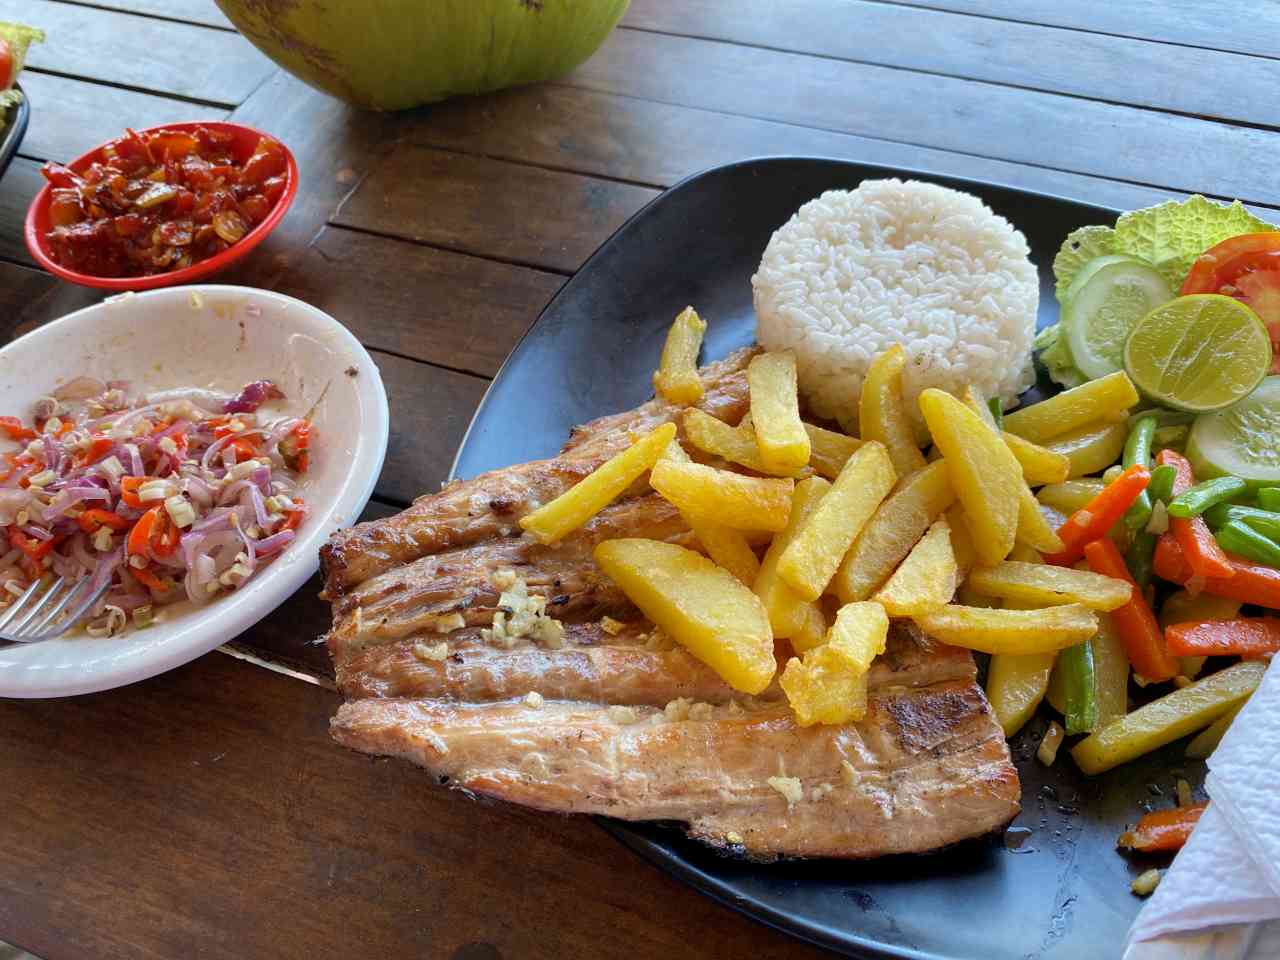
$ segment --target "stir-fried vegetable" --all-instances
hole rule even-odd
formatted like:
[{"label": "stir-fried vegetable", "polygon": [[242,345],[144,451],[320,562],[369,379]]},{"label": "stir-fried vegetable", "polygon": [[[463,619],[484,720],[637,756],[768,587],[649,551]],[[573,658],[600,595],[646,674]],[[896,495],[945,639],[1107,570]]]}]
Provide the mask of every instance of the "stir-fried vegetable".
[{"label": "stir-fried vegetable", "polygon": [[[1139,674],[1149,680],[1160,681],[1171,679],[1176,673],[1178,665],[1165,648],[1164,638],[1148,602],[1139,590],[1134,589],[1129,602],[1111,612],[1111,616],[1131,663]],[[1093,572],[1117,579],[1132,581],[1122,558],[1112,541],[1102,538],[1087,544],[1083,550]]]},{"label": "stir-fried vegetable", "polygon": [[[1154,414],[1139,418],[1132,428],[1125,445],[1121,462],[1125,470],[1134,466],[1151,467],[1152,445],[1159,419]],[[1147,490],[1143,490],[1138,496],[1125,514],[1125,524],[1133,534],[1145,528],[1150,519],[1152,510],[1152,502]]]},{"label": "stir-fried vegetable", "polygon": [[0,528],[9,547],[0,560],[0,599],[5,602],[47,571],[75,580],[87,577],[109,588],[89,619],[88,631],[97,636],[158,619],[157,609],[182,599],[202,604],[221,592],[238,588],[293,541],[306,510],[294,486],[308,464],[290,456],[289,439],[311,429],[308,421],[291,418],[260,424],[258,406],[283,395],[268,380],[249,385],[234,398],[196,389],[171,391],[135,401],[126,394],[127,386],[80,378],[37,402],[31,427],[11,416],[0,421],[5,437],[24,446],[3,456],[9,467],[0,480]]},{"label": "stir-fried vegetable", "polygon": [[1184,845],[1201,816],[1207,808],[1207,801],[1146,814],[1134,827],[1121,835],[1116,844],[1121,848],[1143,853],[1168,853],[1177,851]]},{"label": "stir-fried vegetable", "polygon": [[1206,511],[1203,516],[1212,528],[1217,529],[1232,521],[1239,521],[1275,542],[1280,543],[1280,512],[1233,504],[1219,504]]},{"label": "stir-fried vegetable", "polygon": [[1081,558],[1087,544],[1104,536],[1122,517],[1148,485],[1150,478],[1149,470],[1139,463],[1127,469],[1082,509],[1076,511],[1058,531],[1066,547],[1062,552],[1046,557],[1046,562],[1068,566]]},{"label": "stir-fried vegetable", "polygon": [[[1181,518],[1171,518],[1169,522],[1170,530],[1181,548],[1187,562],[1196,576],[1223,579],[1233,577],[1233,568],[1203,519],[1197,516]],[[1175,497],[1190,490],[1194,484],[1192,467],[1187,459],[1174,451],[1165,449],[1157,457],[1157,464],[1172,466],[1177,474],[1173,490]]]},{"label": "stir-fried vegetable", "polygon": [[1274,568],[1280,568],[1280,545],[1258,532],[1241,520],[1230,520],[1216,531],[1214,536],[1223,550]]},{"label": "stir-fried vegetable", "polygon": [[1057,668],[1061,672],[1065,689],[1065,730],[1068,735],[1073,735],[1092,732],[1097,722],[1098,712],[1095,690],[1095,672],[1092,646],[1086,641],[1060,651],[1058,655]]},{"label": "stir-fried vegetable", "polygon": [[990,653],[1028,654],[1052,652],[1074,645],[1093,636],[1097,629],[1097,618],[1094,612],[1080,604],[1068,604],[1035,610],[992,609],[950,605],[914,619],[926,633],[954,646],[959,646]]},{"label": "stir-fried vegetable", "polygon": [[1138,402],[1139,396],[1133,384],[1122,370],[1066,391],[1046,400],[1006,415],[1005,429],[1033,442],[1040,443],[1062,436],[1100,419],[1124,418],[1122,414]]},{"label": "stir-fried vegetable", "polygon": [[1210,620],[1175,624],[1168,627],[1165,632],[1166,642],[1170,653],[1179,656],[1239,656],[1245,658],[1260,658],[1280,652],[1280,619],[1272,617],[1229,620]]},{"label": "stir-fried vegetable", "polygon": [[[1273,609],[1280,610],[1280,570],[1268,565],[1254,563],[1238,557],[1227,557],[1232,576],[1224,578],[1211,577],[1198,581],[1199,588],[1206,592]],[[1178,541],[1169,533],[1161,536],[1157,544],[1154,560],[1154,569],[1157,575],[1170,582],[1185,585],[1190,583],[1195,575],[1185,557]]]},{"label": "stir-fried vegetable", "polygon": [[[1164,511],[1171,496],[1176,474],[1174,467],[1164,465],[1153,469],[1151,480],[1145,493],[1153,506],[1146,524],[1135,533],[1125,557],[1126,563],[1136,585],[1144,592],[1150,583],[1153,572],[1154,553],[1159,533],[1153,528],[1155,511]],[[1164,515],[1164,522],[1167,527],[1167,515]]]},{"label": "stir-fried vegetable", "polygon": [[1168,505],[1168,512],[1171,517],[1186,518],[1200,515],[1210,508],[1243,494],[1248,488],[1248,484],[1239,478],[1227,476],[1204,481],[1178,494]]}]

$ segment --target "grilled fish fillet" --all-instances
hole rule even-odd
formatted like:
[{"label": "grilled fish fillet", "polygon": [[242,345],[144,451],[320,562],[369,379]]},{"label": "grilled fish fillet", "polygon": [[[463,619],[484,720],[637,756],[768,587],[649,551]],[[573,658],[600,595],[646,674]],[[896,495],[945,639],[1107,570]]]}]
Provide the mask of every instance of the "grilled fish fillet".
[{"label": "grilled fish fillet", "polygon": [[[997,829],[1017,814],[1020,787],[1005,741],[976,680],[971,654],[926,638],[910,623],[893,623],[885,654],[872,664],[868,716],[856,724],[799,728],[776,683],[757,697],[743,698],[701,662],[657,633],[590,558],[595,544],[619,536],[642,536],[697,546],[675,509],[640,484],[582,528],[551,548],[520,535],[517,519],[563,491],[629,442],[628,434],[677,418],[680,410],[657,400],[576,429],[560,455],[453,484],[396,516],[336,533],[321,555],[335,619],[327,641],[345,703],[331,723],[336,740],[357,750],[409,759],[455,787],[544,810],[683,822],[693,837],[752,857],[799,856],[865,857],[931,850]],[[494,574],[511,569],[563,627],[551,642],[489,631],[504,600]],[[703,369],[705,410],[733,424],[747,411],[745,367],[752,350]]]}]

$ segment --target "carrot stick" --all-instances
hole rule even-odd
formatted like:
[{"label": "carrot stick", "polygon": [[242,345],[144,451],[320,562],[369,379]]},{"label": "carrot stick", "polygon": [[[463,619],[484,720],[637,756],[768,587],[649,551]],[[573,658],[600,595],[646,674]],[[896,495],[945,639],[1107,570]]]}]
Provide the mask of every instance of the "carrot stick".
[{"label": "carrot stick", "polygon": [[1153,812],[1143,816],[1133,829],[1122,834],[1118,841],[1118,846],[1144,853],[1174,852],[1180,849],[1189,837],[1194,827],[1207,807],[1207,802]]},{"label": "carrot stick", "polygon": [[[1201,517],[1179,518],[1170,516],[1169,529],[1177,539],[1187,562],[1195,575],[1207,578],[1230,578],[1235,572],[1226,555]],[[1173,493],[1175,497],[1194,486],[1194,476],[1190,462],[1180,454],[1170,449],[1163,449],[1157,457],[1157,465],[1171,465],[1176,471]]]},{"label": "carrot stick", "polygon": [[[1204,592],[1270,608],[1280,610],[1280,570],[1227,554],[1228,560],[1233,570],[1233,576],[1229,578],[1208,578],[1202,583]],[[1193,577],[1193,573],[1176,538],[1170,533],[1165,533],[1158,541],[1154,559],[1154,572],[1163,579],[1175,583],[1184,584]]]},{"label": "carrot stick", "polygon": [[1045,562],[1064,566],[1076,562],[1083,555],[1085,544],[1105,536],[1112,526],[1121,519],[1129,508],[1145,490],[1150,480],[1150,471],[1140,463],[1127,469],[1082,508],[1074,512],[1057,531],[1066,546],[1064,551],[1044,556]]},{"label": "carrot stick", "polygon": [[140,556],[147,557],[149,545],[163,506],[159,505],[151,508],[142,515],[130,531],[127,538],[127,553],[132,556]]},{"label": "carrot stick", "polygon": [[[1172,678],[1178,672],[1179,662],[1166,651],[1164,637],[1145,597],[1135,584],[1129,601],[1123,606],[1111,612],[1112,619],[1130,662],[1137,673],[1151,681],[1164,681]],[[1134,584],[1133,580],[1118,549],[1112,541],[1105,536],[1086,545],[1083,549],[1090,568],[1095,572]]]},{"label": "carrot stick", "polygon": [[1244,618],[1232,620],[1187,622],[1170,625],[1164,634],[1169,652],[1176,656],[1212,656],[1233,655],[1255,660],[1280,651],[1280,618],[1267,617],[1263,618]]}]

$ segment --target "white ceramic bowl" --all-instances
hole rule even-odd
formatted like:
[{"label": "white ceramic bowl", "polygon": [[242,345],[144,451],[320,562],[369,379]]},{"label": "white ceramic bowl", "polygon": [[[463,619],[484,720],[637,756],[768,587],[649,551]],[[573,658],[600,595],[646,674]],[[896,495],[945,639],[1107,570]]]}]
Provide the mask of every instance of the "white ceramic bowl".
[{"label": "white ceramic bowl", "polygon": [[383,463],[388,437],[388,406],[379,371],[357,339],[331,316],[301,301],[265,290],[219,285],[199,285],[118,296],[45,325],[0,349],[0,413],[27,417],[33,401],[76,376],[131,380],[138,393],[189,385],[233,392],[252,380],[271,379],[286,393],[285,411],[301,415],[316,405],[310,467],[299,490],[312,511],[289,549],[237,591],[151,627],[110,638],[80,636],[0,649],[0,697],[52,697],[104,690],[150,677],[196,658],[250,628],[301,587],[317,569],[319,548],[334,529],[354,522],[370,497]]}]

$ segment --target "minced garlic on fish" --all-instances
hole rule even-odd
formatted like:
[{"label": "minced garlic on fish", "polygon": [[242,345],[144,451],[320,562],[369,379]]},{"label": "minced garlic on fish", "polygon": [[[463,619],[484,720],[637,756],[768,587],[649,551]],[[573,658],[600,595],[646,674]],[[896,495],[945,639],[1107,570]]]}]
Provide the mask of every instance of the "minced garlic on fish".
[{"label": "minced garlic on fish", "polygon": [[437,633],[447,633],[463,628],[466,624],[465,619],[461,613],[454,612],[450,614],[444,615],[436,619],[434,628]]},{"label": "minced garlic on fish", "polygon": [[774,776],[767,779],[768,785],[778,792],[787,802],[790,808],[803,800],[804,795],[803,787],[799,778],[794,777]]},{"label": "minced garlic on fish", "polygon": [[482,639],[508,649],[512,648],[517,640],[527,636],[551,649],[560,649],[563,645],[565,629],[561,623],[546,614],[546,598],[540,595],[529,595],[526,582],[509,569],[500,569],[490,577],[492,585],[502,591],[492,626],[481,631]]},{"label": "minced garlic on fish", "polygon": [[448,644],[444,641],[431,646],[417,641],[413,646],[413,653],[418,660],[425,662],[439,662],[447,659],[449,651]]}]

